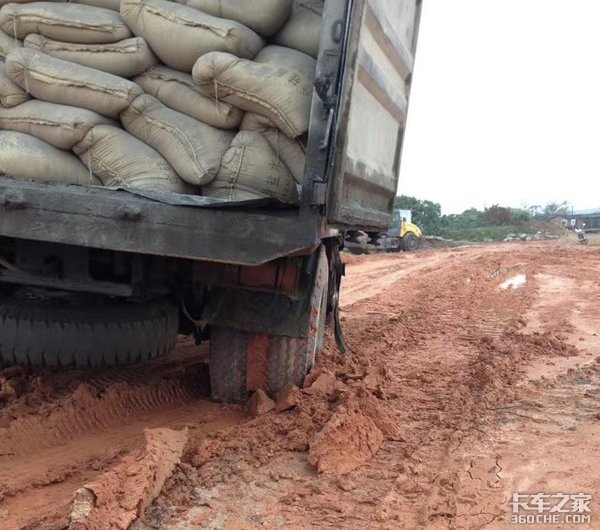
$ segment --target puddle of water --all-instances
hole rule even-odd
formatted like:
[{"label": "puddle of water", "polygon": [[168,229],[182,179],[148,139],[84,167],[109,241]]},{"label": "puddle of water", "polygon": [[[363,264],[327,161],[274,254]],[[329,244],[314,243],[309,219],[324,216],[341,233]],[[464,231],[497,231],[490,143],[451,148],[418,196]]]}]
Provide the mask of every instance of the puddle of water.
[{"label": "puddle of water", "polygon": [[525,274],[519,274],[507,280],[500,285],[500,289],[505,290],[510,288],[513,289],[517,289],[523,287],[527,282],[527,278]]}]

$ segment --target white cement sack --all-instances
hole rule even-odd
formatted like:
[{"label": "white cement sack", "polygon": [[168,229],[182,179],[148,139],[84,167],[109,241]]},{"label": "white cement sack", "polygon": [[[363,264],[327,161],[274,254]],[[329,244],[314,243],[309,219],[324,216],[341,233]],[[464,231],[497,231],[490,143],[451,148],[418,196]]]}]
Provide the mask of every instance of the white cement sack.
[{"label": "white cement sack", "polygon": [[126,111],[121,114],[121,120],[126,130],[155,149],[167,160],[183,180],[194,185],[206,185],[215,178],[219,169],[222,157],[234,138],[234,133],[212,127],[186,115],[171,109],[152,96],[146,94],[137,98]]},{"label": "white cement sack", "polygon": [[29,34],[23,42],[24,46],[44,53],[54,57],[106,72],[122,77],[129,78],[135,76],[157,64],[158,60],[145,41],[139,37],[127,39],[115,43],[101,44],[80,44],[63,42],[50,39],[38,34]]},{"label": "white cement sack", "polygon": [[76,3],[83,4],[96,7],[108,9],[118,12],[120,11],[120,0],[70,0]]},{"label": "white cement sack", "polygon": [[73,149],[85,165],[102,181],[105,186],[124,187],[160,192],[188,193],[189,189],[164,158],[151,147],[123,130],[114,126],[100,125],[92,128],[86,135],[80,143],[75,145]]},{"label": "white cement sack", "polygon": [[52,57],[29,48],[18,48],[10,52],[6,61],[6,71],[11,79],[37,99],[89,109],[110,117],[117,117],[137,97],[144,91],[135,83],[111,74]]},{"label": "white cement sack", "polygon": [[10,36],[3,31],[0,30],[0,57],[3,61],[11,50],[18,47],[22,47],[22,41],[16,39]]},{"label": "white cement sack", "polygon": [[92,185],[102,185],[91,173],[86,166],[75,156],[71,153],[60,150],[32,136],[18,132],[8,131],[0,131],[0,174],[26,180],[45,182],[52,182],[69,184]]},{"label": "white cement sack", "polygon": [[283,27],[273,38],[274,43],[301,51],[315,58],[318,56],[323,7],[323,0],[294,0],[294,6],[291,17]]},{"label": "white cement sack", "polygon": [[265,198],[276,198],[285,203],[296,204],[300,201],[297,186],[291,173],[285,165],[278,157],[265,138],[259,132],[242,131],[235,138],[224,156],[217,177],[207,186],[203,188],[203,195],[235,201]]},{"label": "white cement sack", "polygon": [[7,4],[0,9],[0,28],[8,34],[19,39],[23,39],[31,33],[38,33],[50,38],[66,42],[83,43],[103,43],[116,42],[131,37],[131,32],[118,13],[110,10],[85,5],[68,3],[37,2],[22,4]]},{"label": "white cement sack", "polygon": [[305,143],[299,140],[290,138],[276,128],[265,118],[257,114],[250,113],[246,113],[240,126],[240,130],[258,131],[263,135],[277,155],[289,169],[297,183],[301,185],[305,182],[306,149]]},{"label": "white cement sack", "polygon": [[121,13],[125,21],[135,34],[144,38],[164,64],[178,70],[190,72],[196,60],[201,56],[212,51],[225,51],[244,58],[253,58],[264,45],[263,39],[250,29],[234,21],[213,17],[190,7],[165,0],[122,0]]},{"label": "white cement sack", "polygon": [[258,55],[254,61],[240,59],[230,54],[219,52],[209,53],[200,58],[194,66],[192,74],[194,81],[204,94],[247,111],[265,116],[287,135],[295,138],[307,132],[308,128],[315,75],[316,61],[311,57],[301,52],[278,46],[267,46]]},{"label": "white cement sack", "polygon": [[234,20],[250,28],[264,37],[270,37],[280,29],[289,18],[293,8],[293,0],[253,0],[250,8],[247,0],[176,0],[180,3],[200,10],[212,16]]},{"label": "white cement sack", "polygon": [[7,109],[0,109],[0,129],[22,132],[36,137],[60,149],[69,150],[84,137],[91,128],[98,124],[115,125],[116,122],[91,110],[36,100],[31,100],[13,108]]},{"label": "white cement sack", "polygon": [[6,108],[14,107],[30,99],[31,96],[9,78],[6,72],[5,65],[4,63],[0,62],[0,106]]},{"label": "white cement sack", "polygon": [[194,83],[191,75],[160,65],[150,69],[133,79],[146,93],[155,97],[172,109],[188,115],[205,123],[221,129],[233,129],[238,127],[243,116],[243,111],[224,102],[215,100],[202,94],[200,90]]}]

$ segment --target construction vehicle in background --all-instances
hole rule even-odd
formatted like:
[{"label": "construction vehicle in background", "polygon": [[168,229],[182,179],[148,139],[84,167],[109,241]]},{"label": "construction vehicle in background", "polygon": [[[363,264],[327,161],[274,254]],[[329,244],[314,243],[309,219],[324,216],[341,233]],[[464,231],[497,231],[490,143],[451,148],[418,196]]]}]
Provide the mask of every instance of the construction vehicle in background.
[{"label": "construction vehicle in background", "polygon": [[422,242],[423,236],[422,232],[418,226],[412,223],[412,214],[411,210],[394,209],[392,219],[392,224],[389,230],[384,233],[369,233],[361,231],[351,231],[346,233],[345,246],[351,253],[358,254],[366,254],[378,252],[401,252],[399,251],[411,252],[416,251],[420,246]]}]

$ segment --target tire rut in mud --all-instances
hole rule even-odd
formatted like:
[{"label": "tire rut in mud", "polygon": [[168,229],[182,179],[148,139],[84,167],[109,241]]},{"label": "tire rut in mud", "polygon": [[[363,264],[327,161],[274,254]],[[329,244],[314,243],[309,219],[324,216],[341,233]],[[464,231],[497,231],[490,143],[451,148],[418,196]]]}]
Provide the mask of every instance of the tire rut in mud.
[{"label": "tire rut in mud", "polygon": [[184,345],[168,357],[142,365],[91,371],[68,371],[32,370],[14,367],[0,371],[0,528],[65,528],[74,492],[140,449],[146,429],[165,427],[180,430],[189,427],[197,436],[237,424],[243,417],[242,409],[218,405],[207,400],[210,391],[206,349]]},{"label": "tire rut in mud", "polygon": [[[61,445],[82,435],[95,433],[130,422],[144,413],[160,411],[170,407],[183,405],[206,395],[206,377],[204,365],[198,364],[170,371],[161,368],[158,374],[147,367],[140,369],[131,368],[99,372],[90,378],[81,373],[82,381],[74,373],[67,383],[63,374],[28,375],[22,385],[26,390],[0,411],[0,455],[7,457],[23,457],[44,449]],[[59,384],[65,384],[72,390],[65,392]]]}]

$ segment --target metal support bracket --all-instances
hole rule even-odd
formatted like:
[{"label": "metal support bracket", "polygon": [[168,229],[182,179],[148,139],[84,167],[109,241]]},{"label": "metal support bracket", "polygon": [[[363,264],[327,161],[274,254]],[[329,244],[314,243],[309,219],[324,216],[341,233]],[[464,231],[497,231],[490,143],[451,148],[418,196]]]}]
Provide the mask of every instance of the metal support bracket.
[{"label": "metal support bracket", "polygon": [[341,325],[339,299],[342,277],[345,276],[345,266],[341,259],[340,253],[341,245],[339,244],[328,245],[328,251],[330,267],[330,277],[329,281],[330,289],[328,295],[328,314],[330,314],[333,320],[335,338],[338,349],[342,354],[346,354],[347,352],[343,330]]}]

